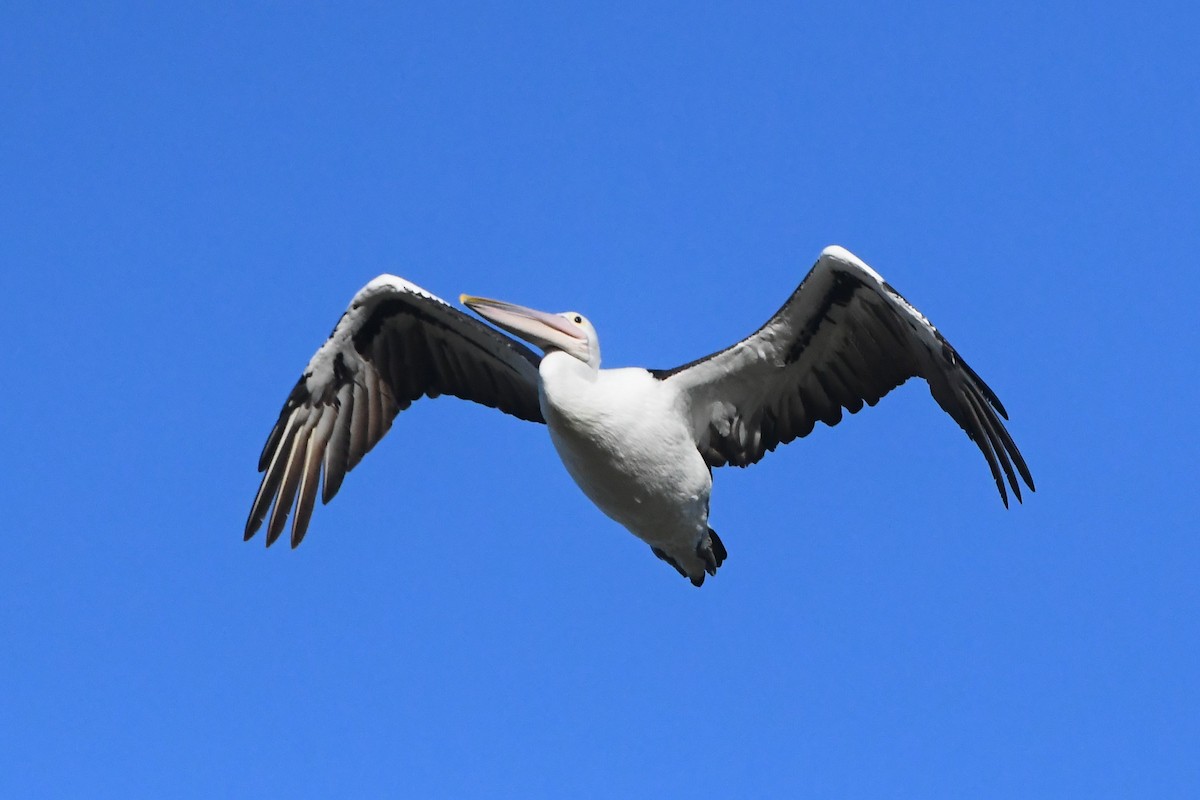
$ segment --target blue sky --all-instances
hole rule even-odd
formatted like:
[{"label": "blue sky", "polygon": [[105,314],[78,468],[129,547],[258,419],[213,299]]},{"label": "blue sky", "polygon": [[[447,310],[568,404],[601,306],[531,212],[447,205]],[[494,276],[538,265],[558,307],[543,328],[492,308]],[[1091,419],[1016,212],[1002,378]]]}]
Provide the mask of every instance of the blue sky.
[{"label": "blue sky", "polygon": [[[0,490],[0,793],[10,797],[456,796],[1185,797],[1200,793],[1200,549],[1195,530],[1196,262],[1200,200],[1198,14],[1190,4],[567,4],[60,5],[8,2],[0,13],[0,301],[10,341],[0,424],[8,464]],[[719,576],[697,591],[589,504],[561,468],[542,429],[452,399],[418,402],[316,517],[301,549],[241,542],[260,447],[292,383],[356,290],[377,273],[395,272],[449,299],[466,292],[588,314],[599,330],[607,366],[671,367],[740,339],[774,311],[830,242],[856,251],[929,316],[1002,397],[1039,491],[1006,512],[977,451],[917,384],[744,470],[718,470],[711,519],[731,552]]]}]

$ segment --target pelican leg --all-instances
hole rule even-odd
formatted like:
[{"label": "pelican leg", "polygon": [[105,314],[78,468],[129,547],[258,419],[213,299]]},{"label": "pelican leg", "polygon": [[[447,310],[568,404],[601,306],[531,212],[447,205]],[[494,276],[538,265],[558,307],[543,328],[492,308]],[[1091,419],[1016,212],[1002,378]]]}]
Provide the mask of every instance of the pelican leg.
[{"label": "pelican leg", "polygon": [[655,556],[669,564],[677,570],[681,576],[688,577],[686,571],[679,565],[677,561],[668,555],[662,550],[656,547],[651,548]]}]

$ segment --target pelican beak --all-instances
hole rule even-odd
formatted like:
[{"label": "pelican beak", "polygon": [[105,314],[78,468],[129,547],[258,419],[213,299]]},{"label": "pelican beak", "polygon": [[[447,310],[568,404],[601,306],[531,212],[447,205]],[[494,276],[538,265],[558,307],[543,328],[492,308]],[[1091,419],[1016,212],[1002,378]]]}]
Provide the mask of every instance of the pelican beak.
[{"label": "pelican beak", "polygon": [[587,333],[560,315],[541,311],[497,300],[462,294],[459,301],[488,321],[548,352],[553,349],[563,350],[587,362],[589,345]]}]

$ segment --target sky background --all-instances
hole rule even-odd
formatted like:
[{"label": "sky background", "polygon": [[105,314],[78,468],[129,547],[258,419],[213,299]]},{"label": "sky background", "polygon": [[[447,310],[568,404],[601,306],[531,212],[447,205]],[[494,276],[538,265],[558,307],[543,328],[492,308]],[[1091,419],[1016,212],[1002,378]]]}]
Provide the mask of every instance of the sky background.
[{"label": "sky background", "polygon": [[[5,466],[0,496],[0,791],[5,797],[436,796],[1196,797],[1200,791],[1200,549],[1196,519],[1197,251],[1200,247],[1200,14],[1192,3],[564,4],[51,4],[8,1],[0,11],[0,308],[9,338],[0,421]],[[775,311],[830,242],[858,253],[922,310],[1001,396],[1039,491],[1006,512],[979,453],[918,383],[743,470],[717,470],[711,520],[731,552],[719,575],[698,591],[582,497],[560,465],[542,428],[452,399],[417,402],[316,517],[301,549],[241,542],[260,448],[292,384],[356,290],[379,272],[397,273],[448,299],[466,292],[588,314],[599,329],[606,366],[671,367],[739,340]]]}]

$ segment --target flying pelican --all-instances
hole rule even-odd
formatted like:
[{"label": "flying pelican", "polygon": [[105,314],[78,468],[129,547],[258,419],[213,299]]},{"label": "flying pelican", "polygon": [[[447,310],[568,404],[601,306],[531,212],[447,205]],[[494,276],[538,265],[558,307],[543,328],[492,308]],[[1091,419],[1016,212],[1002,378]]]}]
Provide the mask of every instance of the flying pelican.
[{"label": "flying pelican", "polygon": [[752,335],[723,350],[671,370],[601,369],[598,336],[591,322],[578,312],[548,313],[492,299],[462,295],[460,301],[488,321],[543,350],[542,356],[404,279],[382,274],[361,289],[291,391],[260,455],[258,470],[264,474],[244,531],[248,541],[267,520],[266,545],[277,541],[294,506],[290,545],[299,545],[309,525],[323,471],[322,503],[334,498],[345,476],[386,433],[396,415],[422,396],[455,395],[546,426],[552,442],[571,477],[600,510],[651,546],[653,553],[698,586],[724,562],[727,549],[708,524],[712,467],[753,464],[778,446],[809,434],[817,421],[836,426],[844,408],[854,414],[915,375],[927,381],[934,399],[980,448],[1007,508],[1005,477],[1018,501],[1022,498],[1017,473],[1033,491],[1031,472],[999,417],[1009,418],[995,394],[921,313],[860,259],[841,247],[829,246],[780,310]]}]

